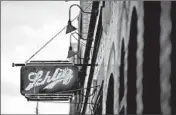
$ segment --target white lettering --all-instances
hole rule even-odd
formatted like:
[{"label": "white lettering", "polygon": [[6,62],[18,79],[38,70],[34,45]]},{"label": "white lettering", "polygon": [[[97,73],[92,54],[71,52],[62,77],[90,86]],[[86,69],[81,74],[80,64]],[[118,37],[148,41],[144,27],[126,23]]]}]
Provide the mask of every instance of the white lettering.
[{"label": "white lettering", "polygon": [[52,89],[57,83],[62,81],[63,86],[64,85],[68,85],[71,80],[73,76],[73,71],[71,69],[67,68],[63,69],[57,68],[52,76],[48,75],[50,74],[50,71],[47,72],[44,78],[42,78],[44,72],[41,70],[37,72],[39,73],[31,72],[29,73],[28,76],[29,81],[33,83],[29,83],[29,84],[26,88],[25,90],[29,90],[34,87],[44,85],[45,83],[49,84],[45,87],[43,88],[46,89]]}]

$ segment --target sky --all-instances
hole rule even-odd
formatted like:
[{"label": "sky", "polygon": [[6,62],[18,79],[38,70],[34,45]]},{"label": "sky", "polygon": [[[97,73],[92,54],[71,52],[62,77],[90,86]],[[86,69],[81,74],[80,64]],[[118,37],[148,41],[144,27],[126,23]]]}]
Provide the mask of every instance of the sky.
[{"label": "sky", "polygon": [[[67,25],[69,12],[69,7],[73,4],[79,4],[79,1],[71,1],[67,2],[63,1],[1,1],[1,114],[35,114],[36,102],[31,102],[27,101],[25,97],[20,94],[20,67],[12,67],[12,63],[23,63],[39,49],[58,32],[65,26]],[[55,38],[55,39],[36,55],[32,60],[66,60],[69,44],[69,35],[65,35],[66,30],[65,30]],[[63,103],[39,102],[39,113],[46,113],[46,114],[50,113],[67,114],[69,111],[69,103]],[[73,6],[71,12],[72,19],[79,14],[79,9]],[[74,26],[77,27],[77,19],[73,23]]]}]

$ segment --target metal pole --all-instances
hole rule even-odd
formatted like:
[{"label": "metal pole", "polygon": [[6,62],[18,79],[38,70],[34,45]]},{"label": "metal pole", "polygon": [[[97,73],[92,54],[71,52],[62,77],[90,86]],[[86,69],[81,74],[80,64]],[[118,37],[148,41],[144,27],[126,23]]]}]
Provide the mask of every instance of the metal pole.
[{"label": "metal pole", "polygon": [[38,115],[38,102],[37,100],[36,111],[36,115]]}]

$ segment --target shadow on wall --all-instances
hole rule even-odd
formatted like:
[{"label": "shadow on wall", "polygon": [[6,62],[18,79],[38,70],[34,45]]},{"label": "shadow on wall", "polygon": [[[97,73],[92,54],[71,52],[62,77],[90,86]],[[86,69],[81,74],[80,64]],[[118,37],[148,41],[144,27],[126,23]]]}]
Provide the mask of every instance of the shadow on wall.
[{"label": "shadow on wall", "polygon": [[109,81],[108,90],[106,104],[106,114],[113,114],[114,112],[113,108],[114,110],[114,81],[113,74],[111,74]]},{"label": "shadow on wall", "polygon": [[176,65],[176,61],[175,63],[176,57],[176,43],[174,39],[176,39],[176,1],[172,1],[171,4],[172,2],[171,7],[171,18],[172,24],[171,39],[172,46],[171,61],[171,110],[172,114],[176,114],[176,70],[175,72]]},{"label": "shadow on wall", "polygon": [[160,1],[153,1],[151,2],[147,1],[145,2],[144,3],[144,51],[143,58],[144,56],[143,69],[143,103],[144,107],[143,110],[143,114],[147,114],[151,113],[156,114],[161,114],[160,101],[160,75],[159,64],[160,44],[160,18],[161,6]]},{"label": "shadow on wall", "polygon": [[[120,82],[119,93],[119,102],[120,108],[123,103],[121,102],[123,98],[124,94],[124,58],[125,54],[124,45],[124,38],[122,39],[122,43],[121,46],[122,44],[121,49],[121,62],[119,70],[120,68],[120,79],[119,84]],[[121,111],[120,109],[120,113],[119,111],[120,114],[124,114],[124,106]]]},{"label": "shadow on wall", "polygon": [[127,78],[127,113],[130,114],[135,114],[136,112],[136,92],[137,94],[136,87],[136,65],[137,59],[136,59],[137,43],[137,14],[136,9],[134,6],[132,13],[131,25],[130,30],[130,35],[128,49],[128,63],[127,67],[128,65]]}]

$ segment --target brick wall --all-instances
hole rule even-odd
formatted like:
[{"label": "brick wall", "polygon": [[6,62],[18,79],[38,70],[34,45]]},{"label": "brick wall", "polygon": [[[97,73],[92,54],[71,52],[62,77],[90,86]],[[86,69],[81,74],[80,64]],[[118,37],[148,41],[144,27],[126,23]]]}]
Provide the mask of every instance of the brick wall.
[{"label": "brick wall", "polygon": [[[106,113],[107,104],[109,100],[107,99],[108,93],[109,80],[111,75],[113,75],[114,84],[114,101],[113,108],[114,114],[123,113],[135,113],[139,114],[146,113],[159,113],[168,114],[172,112],[170,103],[171,89],[173,89],[170,82],[171,72],[171,59],[170,61],[171,48],[172,48],[170,39],[171,25],[171,21],[169,12],[171,12],[171,2],[161,2],[145,3],[141,1],[105,1],[105,6],[103,9],[103,27],[104,31],[102,36],[99,50],[98,55],[96,62],[98,65],[95,69],[93,79],[96,80],[98,85],[101,85],[101,81],[104,80],[103,91],[103,99],[102,114]],[[124,92],[122,100],[119,103],[119,92],[120,84],[119,80],[121,63],[121,56],[122,40],[124,40],[124,69],[123,67],[124,74],[122,78],[124,78]],[[89,103],[86,109],[86,114],[90,114],[92,106]],[[145,14],[149,10],[153,8],[153,12]],[[151,19],[151,25],[150,21],[147,26],[146,22]],[[152,29],[147,30],[149,24]],[[90,97],[88,102],[92,101],[92,97]],[[133,23],[134,23],[136,19],[136,24],[137,25],[131,23],[133,19]],[[151,8],[146,5],[151,4]],[[94,100],[98,96],[94,95]],[[152,33],[152,31],[153,31],[159,34]],[[136,18],[135,15],[135,11],[136,9]],[[155,26],[156,23],[160,24]],[[158,12],[160,8],[161,12]],[[157,26],[160,28],[157,30]],[[134,17],[132,18],[132,13]],[[90,94],[93,92],[91,90]],[[148,60],[152,60],[148,62]]]}]

